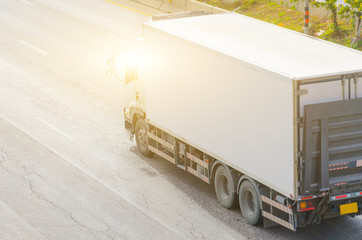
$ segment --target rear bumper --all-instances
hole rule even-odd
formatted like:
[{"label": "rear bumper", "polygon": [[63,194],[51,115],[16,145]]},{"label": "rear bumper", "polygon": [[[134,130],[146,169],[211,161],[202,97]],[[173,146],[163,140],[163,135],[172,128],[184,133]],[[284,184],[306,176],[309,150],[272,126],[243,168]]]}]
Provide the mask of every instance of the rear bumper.
[{"label": "rear bumper", "polygon": [[[362,191],[357,192],[346,193],[328,196],[327,194],[323,197],[319,197],[315,196],[309,198],[315,200],[315,209],[308,211],[297,212],[296,219],[296,227],[304,227],[311,224],[317,223],[317,224],[326,219],[332,218],[344,215],[347,215],[353,217],[357,215],[362,215]],[[351,211],[347,214],[341,214],[341,206],[344,205],[342,208],[345,209],[347,204],[351,204],[352,202],[354,206],[353,211]],[[357,209],[355,208],[357,204]]]},{"label": "rear bumper", "polygon": [[353,213],[347,214],[345,214],[353,217],[357,215],[361,215],[362,213],[362,192],[354,192],[356,193],[351,193],[341,194],[333,196],[330,197],[329,205],[327,210],[323,215],[323,219],[326,219],[341,216],[341,205],[343,205],[351,203],[357,203],[358,209],[358,211]]},{"label": "rear bumper", "polygon": [[362,191],[358,191],[358,192],[347,193],[335,195],[330,197],[330,202],[341,200],[344,200],[354,198],[362,197]]}]

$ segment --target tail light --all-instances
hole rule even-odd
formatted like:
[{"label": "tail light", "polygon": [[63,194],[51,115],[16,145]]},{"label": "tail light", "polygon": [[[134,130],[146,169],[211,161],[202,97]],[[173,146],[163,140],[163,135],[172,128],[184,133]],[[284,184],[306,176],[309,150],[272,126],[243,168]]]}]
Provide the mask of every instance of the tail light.
[{"label": "tail light", "polygon": [[298,202],[298,210],[299,212],[304,211],[314,210],[315,208],[315,204],[314,200],[310,200],[306,201],[302,201]]}]

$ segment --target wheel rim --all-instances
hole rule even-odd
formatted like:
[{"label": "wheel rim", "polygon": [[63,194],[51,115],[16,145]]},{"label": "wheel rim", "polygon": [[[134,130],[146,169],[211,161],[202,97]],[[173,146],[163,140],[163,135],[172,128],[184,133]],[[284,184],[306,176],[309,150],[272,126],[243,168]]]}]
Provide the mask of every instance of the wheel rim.
[{"label": "wheel rim", "polygon": [[245,209],[247,214],[249,215],[253,215],[255,212],[255,199],[253,193],[250,191],[246,191],[243,193],[244,197]]},{"label": "wheel rim", "polygon": [[221,177],[220,175],[220,186],[221,194],[223,199],[227,199],[229,196],[231,191],[229,182],[226,176],[222,175]]},{"label": "wheel rim", "polygon": [[137,135],[137,139],[139,144],[142,148],[146,148],[147,146],[147,138],[146,131],[144,127],[141,127],[138,132]]}]

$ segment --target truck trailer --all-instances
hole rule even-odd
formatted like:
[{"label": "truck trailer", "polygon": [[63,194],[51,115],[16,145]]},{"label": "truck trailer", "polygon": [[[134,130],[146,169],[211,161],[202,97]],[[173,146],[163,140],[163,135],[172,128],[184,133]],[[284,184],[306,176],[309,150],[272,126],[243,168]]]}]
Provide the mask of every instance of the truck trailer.
[{"label": "truck trailer", "polygon": [[115,57],[121,69],[118,73],[123,84],[125,97],[124,124],[131,137],[135,136],[139,151],[146,156],[157,155],[209,184],[214,184],[217,199],[224,208],[231,208],[239,204],[242,215],[248,223],[254,225],[262,222],[265,227],[281,225],[294,231],[298,228],[320,222],[324,219],[344,215],[355,216],[362,213],[362,56],[361,52],[235,13],[210,14],[198,12],[189,12],[151,17],[143,26],[142,41],[139,48],[118,53]]}]

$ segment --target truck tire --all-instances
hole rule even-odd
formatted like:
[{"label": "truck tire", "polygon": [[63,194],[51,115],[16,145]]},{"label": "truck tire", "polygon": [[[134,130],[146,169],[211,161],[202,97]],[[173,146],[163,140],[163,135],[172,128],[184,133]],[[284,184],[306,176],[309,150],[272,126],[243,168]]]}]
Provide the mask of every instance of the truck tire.
[{"label": "truck tire", "polygon": [[229,209],[235,206],[236,200],[236,194],[233,189],[233,181],[232,176],[228,169],[226,168],[222,165],[220,165],[217,169],[215,174],[214,183],[215,190],[217,198],[220,204],[224,207],[228,209]]},{"label": "truck tire", "polygon": [[136,123],[135,128],[135,134],[137,146],[140,153],[145,156],[151,156],[152,154],[152,153],[148,148],[148,130],[146,122],[141,118],[139,118]]},{"label": "truck tire", "polygon": [[241,184],[240,186],[239,193],[239,203],[241,212],[244,218],[249,224],[254,225],[258,224],[261,220],[261,216],[260,195],[258,191],[254,185],[248,180],[244,180]]}]

